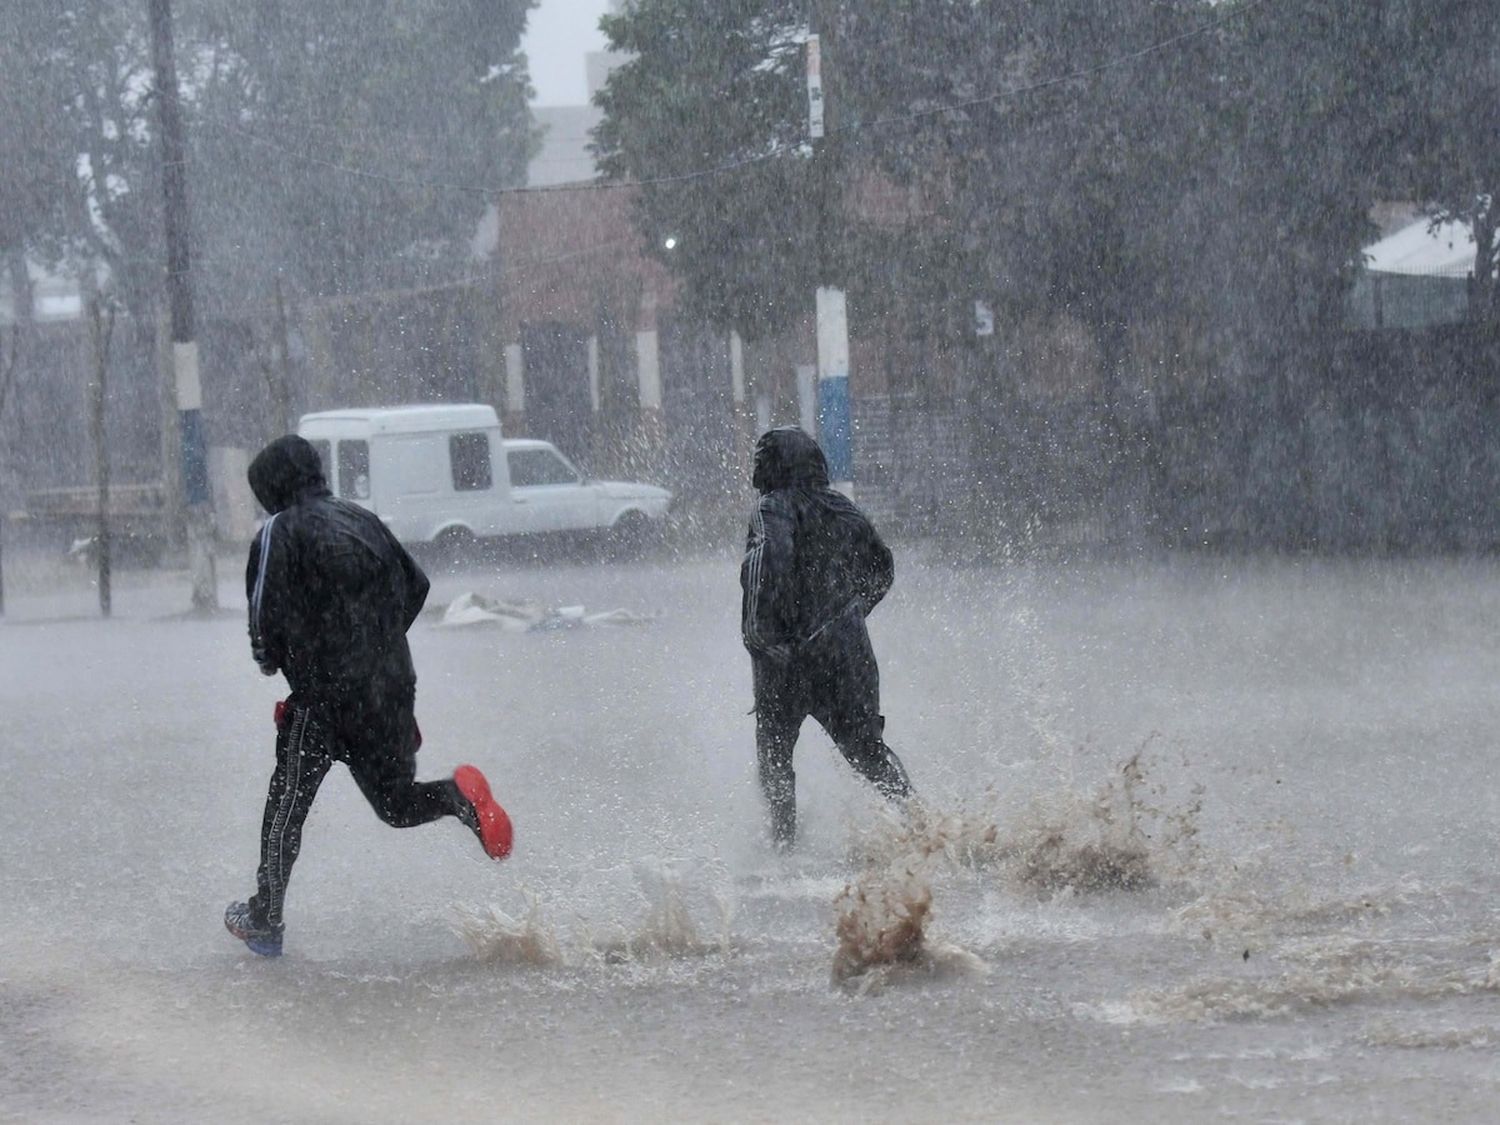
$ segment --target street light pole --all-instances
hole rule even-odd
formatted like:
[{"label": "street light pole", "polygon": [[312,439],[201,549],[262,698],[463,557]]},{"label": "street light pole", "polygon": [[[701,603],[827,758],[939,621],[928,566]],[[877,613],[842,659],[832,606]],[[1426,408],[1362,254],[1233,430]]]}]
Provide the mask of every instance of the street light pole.
[{"label": "street light pole", "polygon": [[174,375],[181,431],[183,488],[193,609],[203,612],[218,608],[212,541],[213,533],[202,410],[202,397],[192,291],[185,153],[174,53],[170,0],[147,0],[155,77],[155,95],[162,150],[165,238],[167,253],[167,277]]}]

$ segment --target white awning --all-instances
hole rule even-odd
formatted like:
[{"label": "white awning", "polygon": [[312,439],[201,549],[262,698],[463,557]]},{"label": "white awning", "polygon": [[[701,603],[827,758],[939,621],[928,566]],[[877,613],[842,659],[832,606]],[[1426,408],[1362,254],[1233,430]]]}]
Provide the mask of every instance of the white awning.
[{"label": "white awning", "polygon": [[1467,277],[1472,273],[1475,259],[1475,243],[1467,226],[1457,222],[1444,222],[1433,226],[1428,219],[1420,219],[1365,249],[1365,269],[1372,273],[1418,276]]}]

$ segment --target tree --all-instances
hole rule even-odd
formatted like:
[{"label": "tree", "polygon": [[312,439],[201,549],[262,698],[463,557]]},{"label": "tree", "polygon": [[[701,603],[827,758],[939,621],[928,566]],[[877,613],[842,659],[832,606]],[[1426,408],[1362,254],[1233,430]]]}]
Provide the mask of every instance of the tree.
[{"label": "tree", "polygon": [[807,144],[804,45],[807,24],[802,4],[785,0],[643,0],[601,23],[612,49],[630,56],[596,98],[606,115],[594,138],[605,176],[651,181],[637,197],[637,219],[647,249],[682,277],[685,304],[700,318],[754,338],[779,330],[806,309],[819,278],[815,233],[819,216],[828,212],[829,183],[816,174]]},{"label": "tree", "polygon": [[1406,51],[1408,80],[1404,90],[1405,159],[1403,169],[1416,197],[1427,203],[1434,221],[1459,221],[1468,227],[1476,245],[1471,313],[1493,330],[1500,330],[1500,148],[1493,141],[1500,128],[1500,29],[1489,6],[1469,0],[1440,0],[1420,5],[1392,3],[1389,18]]},{"label": "tree", "polygon": [[532,0],[464,0],[438,5],[391,0],[352,5],[331,0],[225,0],[207,7],[185,30],[197,65],[183,75],[196,163],[197,223],[206,258],[230,291],[270,293],[273,275],[283,270],[303,292],[326,295],[399,285],[469,267],[473,235],[496,187],[524,183],[526,166],[538,142],[527,107],[529,80],[519,41]]},{"label": "tree", "polygon": [[[526,105],[528,81],[518,42],[532,0],[389,0],[351,5],[330,0],[209,0],[178,5],[177,54],[187,131],[195,291],[203,314],[271,308],[279,278],[293,295],[345,294],[454,277],[476,269],[469,243],[496,186],[519,182],[535,140]],[[81,276],[99,270],[128,318],[129,347],[117,351],[123,368],[111,394],[135,426],[135,449],[153,449],[158,387],[156,317],[165,282],[160,172],[145,0],[59,5],[38,0],[12,0],[5,21],[20,34],[0,41],[0,160],[0,252],[11,275],[24,280],[26,257]]]},{"label": "tree", "polygon": [[161,213],[160,153],[150,101],[153,83],[145,4],[82,5],[66,15],[62,48],[68,71],[66,142],[77,171],[77,186],[53,259],[70,259],[77,270],[92,270],[100,263],[108,270],[112,286],[133,318],[142,349],[148,349],[165,270]]},{"label": "tree", "polygon": [[[248,293],[269,298],[276,275],[287,275],[303,292],[349,293],[467,267],[471,240],[495,187],[520,183],[537,141],[527,109],[529,82],[518,42],[533,0],[467,0],[441,5],[396,0],[350,5],[328,0],[215,0],[182,8],[178,32],[182,95],[187,126],[199,287],[208,306],[242,303]],[[160,199],[144,2],[59,6],[19,0],[21,37],[0,44],[7,129],[0,143],[8,172],[0,208],[0,251],[20,241],[53,261],[70,256],[104,262],[127,309],[146,321],[162,279]]]},{"label": "tree", "polygon": [[951,260],[958,275],[944,278],[961,300],[998,300],[1018,316],[1036,308],[1067,309],[1103,338],[1107,369],[1115,368],[1129,318],[1154,308],[1150,286],[1160,247],[1152,245],[1195,162],[1192,139],[1202,132],[1201,110],[1190,81],[1197,47],[1128,67],[1109,64],[1188,29],[1197,4],[1122,2],[1105,10],[1078,0],[1044,5],[994,1],[986,3],[949,2],[916,10],[854,8],[847,37],[859,53],[849,96],[870,126],[858,139],[885,175],[944,197],[946,218],[962,251]]},{"label": "tree", "polygon": [[[606,174],[648,180],[638,212],[646,244],[684,280],[686,299],[711,320],[752,332],[784,326],[819,279],[843,284],[866,308],[886,305],[893,291],[938,304],[927,315],[956,323],[948,314],[983,294],[1082,309],[1100,326],[1118,334],[1123,293],[1138,295],[1140,269],[1126,241],[1142,201],[1172,201],[1171,174],[1184,164],[1182,135],[1203,136],[1195,90],[1174,87],[1191,51],[1154,75],[1108,73],[1005,100],[1006,88],[1089,68],[1129,48],[1180,32],[1203,10],[1197,2],[1120,4],[1101,14],[1093,3],[1035,4],[946,0],[918,7],[887,1],[818,5],[836,43],[838,128],[822,143],[837,171],[829,182],[815,175],[807,144],[803,46],[811,5],[757,0],[712,5],[691,0],[642,0],[604,25],[614,48],[631,56],[598,98],[607,115],[596,139]],[[907,214],[875,213],[859,200],[882,183],[902,185],[914,201]],[[826,263],[818,258],[818,224],[844,252]],[[686,229],[673,251],[661,250],[666,236]],[[720,167],[721,173],[672,178]]]},{"label": "tree", "polygon": [[0,73],[6,77],[0,85],[0,118],[6,125],[0,132],[0,164],[6,171],[0,182],[0,255],[18,287],[25,279],[14,275],[15,266],[36,243],[55,227],[73,192],[72,154],[60,126],[66,107],[65,73],[60,48],[62,21],[54,6],[38,0],[15,0],[15,11],[7,13],[18,33],[0,39]]}]

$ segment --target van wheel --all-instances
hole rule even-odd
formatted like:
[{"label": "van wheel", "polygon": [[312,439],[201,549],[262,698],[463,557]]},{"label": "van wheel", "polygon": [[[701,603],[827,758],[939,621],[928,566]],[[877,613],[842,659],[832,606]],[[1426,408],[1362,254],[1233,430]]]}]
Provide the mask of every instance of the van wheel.
[{"label": "van wheel", "polygon": [[643,513],[632,511],[623,514],[611,528],[609,543],[609,556],[617,560],[627,560],[640,558],[652,536],[652,529],[650,521]]},{"label": "van wheel", "polygon": [[434,544],[439,561],[443,564],[451,567],[475,558],[477,542],[473,534],[467,528],[453,527],[446,530],[439,535]]}]

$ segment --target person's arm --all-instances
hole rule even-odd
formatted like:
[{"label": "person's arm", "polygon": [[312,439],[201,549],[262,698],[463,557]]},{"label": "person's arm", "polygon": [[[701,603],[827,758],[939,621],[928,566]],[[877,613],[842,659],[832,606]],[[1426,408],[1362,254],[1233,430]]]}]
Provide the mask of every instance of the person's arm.
[{"label": "person's arm", "polygon": [[742,639],[751,653],[785,661],[789,656],[794,638],[784,635],[781,624],[784,616],[779,612],[787,586],[792,580],[793,540],[793,520],[790,512],[772,494],[761,498],[751,520],[746,551],[741,570],[742,600]]},{"label": "person's arm", "polygon": [[392,534],[391,539],[396,551],[402,571],[405,594],[405,626],[408,631],[422,611],[430,589],[430,582],[425,573],[408,552]]},{"label": "person's arm", "polygon": [[277,515],[272,515],[265,523],[251,546],[246,575],[249,632],[253,657],[264,674],[273,675],[284,667],[286,655],[286,620],[290,598],[290,537]]},{"label": "person's arm", "polygon": [[872,525],[866,521],[865,526],[867,535],[862,569],[858,581],[857,595],[860,600],[863,613],[867,616],[887,594],[894,580],[894,563],[892,554]]}]

